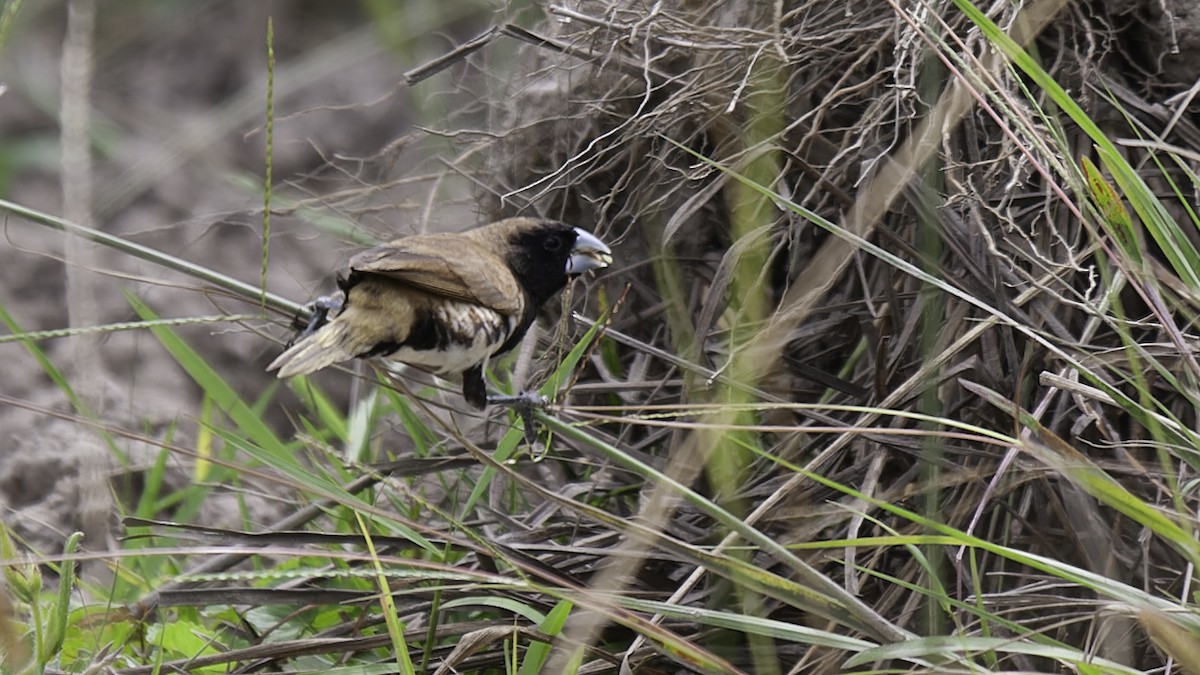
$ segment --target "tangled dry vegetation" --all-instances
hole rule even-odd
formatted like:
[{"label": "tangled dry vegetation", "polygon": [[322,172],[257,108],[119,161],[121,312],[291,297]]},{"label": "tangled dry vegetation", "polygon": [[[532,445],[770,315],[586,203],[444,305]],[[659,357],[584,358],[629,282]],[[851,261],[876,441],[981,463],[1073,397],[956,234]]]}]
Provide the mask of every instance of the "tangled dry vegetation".
[{"label": "tangled dry vegetation", "polygon": [[[1163,447],[1184,440],[1137,410],[1144,405],[1178,429],[1195,429],[1194,299],[1160,247],[1143,236],[1153,274],[1113,281],[1129,261],[1104,238],[1076,159],[1095,155],[1087,133],[1052,110],[1045,93],[1023,94],[1031,79],[1007,69],[968,17],[949,5],[904,9],[885,3],[587,2],[551,6],[543,35],[522,35],[527,75],[510,82],[488,134],[458,136],[463,159],[487,157],[475,179],[492,216],[533,210],[601,230],[619,245],[622,267],[602,283],[610,300],[628,283],[629,295],[610,325],[620,364],[594,357],[598,379],[576,387],[570,404],[624,405],[620,412],[574,413],[706,492],[782,545],[930,531],[927,525],[883,511],[865,498],[909,508],[958,530],[1170,597],[1186,597],[1191,583],[1185,544],[1150,536],[1145,523],[1097,502],[1077,474],[1076,451],[1147,505],[1175,504],[1185,531],[1195,532],[1191,449]],[[999,555],[935,546],[924,550],[848,546],[801,556],[897,627],[921,634],[953,622],[977,632],[980,616],[946,606],[944,615],[901,581],[928,588],[936,575],[951,599],[983,607],[1029,631],[1142,670],[1164,664],[1146,625],[1099,609],[1108,598],[1085,585],[1049,583],[1056,577]],[[1020,43],[1033,45],[1051,75],[1107,133],[1195,150],[1200,137],[1192,99],[1162,100],[1191,83],[1172,81],[1169,69],[1146,75],[1145,40],[1097,5],[1035,3],[990,15]],[[1195,162],[1153,164],[1145,145],[1130,144],[1127,155],[1194,242]],[[692,565],[656,559],[623,591],[717,607],[730,600],[714,580],[689,577]],[[686,508],[640,514],[683,541],[714,545],[726,533],[719,524]],[[779,668],[836,670],[841,651],[778,645]],[[1020,450],[897,413],[924,413],[1022,438]],[[943,281],[934,285],[886,257],[815,226],[815,215]],[[722,401],[767,403],[754,416],[706,417],[703,404]],[[826,624],[779,601],[763,600],[756,613],[788,622]],[[855,498],[780,466],[780,459],[863,493]],[[697,157],[708,157],[776,193],[769,197]],[[654,423],[656,406],[683,406],[675,426]],[[713,421],[755,431],[748,437],[712,431]],[[752,564],[783,572],[779,561],[760,551]],[[1037,671],[1046,664],[1025,655],[1008,666]],[[575,559],[581,570],[607,564],[600,555]],[[699,473],[701,463],[733,472],[733,478]],[[719,652],[750,669],[745,651]],[[633,480],[647,498],[654,487]],[[1129,397],[1123,406],[1105,387]]]}]

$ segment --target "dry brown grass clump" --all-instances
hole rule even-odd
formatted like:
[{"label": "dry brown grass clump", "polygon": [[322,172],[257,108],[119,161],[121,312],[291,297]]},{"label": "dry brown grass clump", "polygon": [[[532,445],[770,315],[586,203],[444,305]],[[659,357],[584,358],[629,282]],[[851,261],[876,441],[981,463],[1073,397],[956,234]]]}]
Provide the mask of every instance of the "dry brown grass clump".
[{"label": "dry brown grass clump", "polygon": [[[1029,438],[1011,405],[1032,411],[1043,432],[1065,440],[1150,504],[1164,498],[1151,475],[1166,469],[1135,415],[1107,404],[1098,389],[1074,386],[1094,375],[1134,399],[1149,390],[1185,428],[1195,427],[1194,399],[1151,372],[1141,385],[1130,372],[1149,367],[1120,350],[1126,334],[1173,372],[1173,325],[1160,323],[1136,292],[1126,289],[1114,311],[1106,259],[1096,258],[1096,226],[1071,163],[1093,145],[1083,130],[1063,118],[1039,116],[1048,99],[1006,68],[970,20],[951,5],[900,7],[883,3],[585,2],[550,6],[539,36],[522,33],[525,71],[503,86],[488,134],[460,141],[464,158],[485,156],[476,180],[490,216],[534,211],[602,230],[619,242],[623,270],[604,279],[609,299],[629,283],[629,299],[611,324],[621,356],[595,360],[607,384],[579,386],[573,403],[625,404],[627,416],[660,404],[700,407],[713,399],[818,405],[816,413],[778,405],[736,421],[771,427],[743,442],[883,501],[927,514],[946,525],[1144,588],[1183,589],[1185,560],[1169,545],[1139,543],[1140,525],[1100,506],[1058,472],[1022,453],[945,433],[945,427],[845,406],[925,413]],[[1179,146],[1197,148],[1196,126],[1154,102],[1180,84],[1137,76],[1127,69],[1137,57],[1109,14],[1037,2],[1021,13],[1009,8],[990,17],[1023,44],[1035,45],[1050,75],[1113,134],[1130,135],[1121,108],[1140,126]],[[953,597],[966,600],[981,592],[1025,627],[1143,668],[1161,659],[1145,639],[1112,639],[1114,623],[1095,615],[1094,592],[1079,587],[1038,589],[1038,572],[983,553],[970,570],[951,548],[927,550]],[[698,483],[782,543],[924,531],[922,526],[783,470],[775,462],[746,457],[735,484],[707,474]],[[902,550],[847,550],[809,560],[899,625],[921,633],[936,616],[916,611],[927,602],[908,588],[842,567],[854,563],[925,586],[927,566]],[[680,454],[705,459],[702,429],[663,429],[609,418],[613,437],[652,454],[689,481],[699,466],[681,467]],[[940,288],[870,251],[833,236],[798,211],[781,207],[696,156],[708,157],[944,282]],[[682,511],[662,524],[677,537],[715,544],[713,522]],[[1150,183],[1186,219],[1162,173],[1148,170]],[[740,452],[732,435],[709,443],[716,456]],[[778,607],[762,613],[795,622],[805,620]],[[687,572],[668,565],[655,571],[672,579]],[[1188,184],[1186,172],[1167,167],[1176,184]],[[723,386],[713,372],[741,379]],[[768,309],[754,313],[757,292]],[[653,590],[645,575],[636,588]]]}]

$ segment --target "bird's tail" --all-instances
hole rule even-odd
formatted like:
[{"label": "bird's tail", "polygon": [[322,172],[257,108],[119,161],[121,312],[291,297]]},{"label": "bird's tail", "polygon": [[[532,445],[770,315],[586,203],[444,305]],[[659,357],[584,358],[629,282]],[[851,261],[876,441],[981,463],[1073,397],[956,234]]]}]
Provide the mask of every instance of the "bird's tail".
[{"label": "bird's tail", "polygon": [[269,365],[267,370],[278,370],[278,377],[283,378],[307,374],[350,359],[360,355],[361,351],[348,330],[349,322],[335,320],[328,323],[312,334],[305,337],[286,350]]}]

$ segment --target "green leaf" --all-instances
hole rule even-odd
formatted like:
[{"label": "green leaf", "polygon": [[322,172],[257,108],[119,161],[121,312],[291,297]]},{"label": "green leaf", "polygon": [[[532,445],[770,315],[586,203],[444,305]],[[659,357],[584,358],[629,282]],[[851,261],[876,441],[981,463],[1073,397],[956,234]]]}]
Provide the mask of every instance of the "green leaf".
[{"label": "green leaf", "polygon": [[[176,361],[213,401],[217,408],[229,416],[242,432],[256,444],[271,453],[281,456],[288,453],[287,448],[265,423],[237,394],[230,386],[199,354],[167,327],[154,326],[150,330]],[[126,297],[137,313],[144,319],[157,319],[157,315],[134,295],[126,293]]]},{"label": "green leaf", "polygon": [[[567,600],[560,600],[554,607],[540,622],[538,627],[542,632],[551,637],[560,635],[575,604]],[[538,675],[548,659],[551,649],[551,645],[543,642],[533,642],[528,647],[525,653],[525,657],[519,669],[519,675]]]}]

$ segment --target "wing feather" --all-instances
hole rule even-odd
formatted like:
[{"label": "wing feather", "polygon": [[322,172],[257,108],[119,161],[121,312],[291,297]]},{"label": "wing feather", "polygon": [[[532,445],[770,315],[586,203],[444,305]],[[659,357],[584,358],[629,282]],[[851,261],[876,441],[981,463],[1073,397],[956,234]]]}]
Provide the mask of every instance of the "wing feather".
[{"label": "wing feather", "polygon": [[359,253],[350,259],[351,280],[358,274],[373,274],[395,279],[435,295],[485,306],[506,314],[519,312],[523,305],[522,289],[505,261],[481,244],[457,234],[426,234],[399,239]]}]

